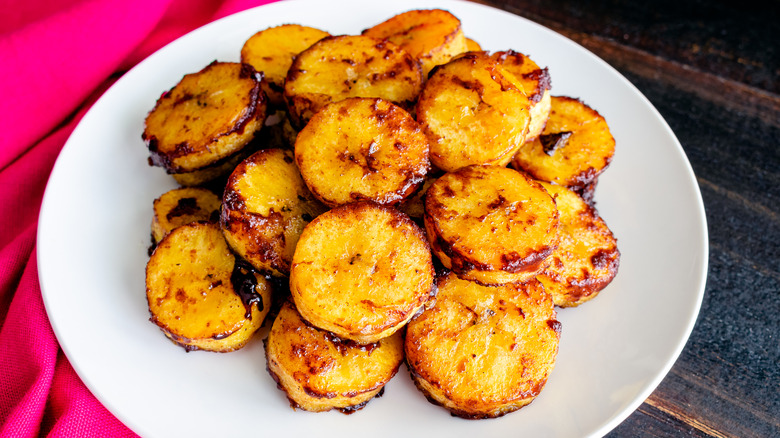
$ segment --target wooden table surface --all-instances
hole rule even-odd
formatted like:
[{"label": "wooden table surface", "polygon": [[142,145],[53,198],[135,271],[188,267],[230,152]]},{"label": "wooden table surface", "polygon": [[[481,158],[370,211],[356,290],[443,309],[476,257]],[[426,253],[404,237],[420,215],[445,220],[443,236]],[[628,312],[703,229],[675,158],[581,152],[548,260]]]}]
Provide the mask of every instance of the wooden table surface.
[{"label": "wooden table surface", "polygon": [[690,160],[703,196],[710,240],[709,269],[703,304],[691,336],[673,368],[648,399],[608,436],[780,437],[780,203],[780,2],[737,1],[665,0],[651,2],[548,0],[481,0],[485,4],[517,14],[567,36],[605,60],[632,82],[658,109],[677,136]]}]

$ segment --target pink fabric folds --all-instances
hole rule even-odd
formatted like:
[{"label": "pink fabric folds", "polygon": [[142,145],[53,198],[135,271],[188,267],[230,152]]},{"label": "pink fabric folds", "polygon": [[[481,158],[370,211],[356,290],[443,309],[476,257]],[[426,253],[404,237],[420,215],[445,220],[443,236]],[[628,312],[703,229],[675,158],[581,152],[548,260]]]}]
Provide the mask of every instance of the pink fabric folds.
[{"label": "pink fabric folds", "polygon": [[0,22],[0,159],[0,324],[0,437],[69,436],[135,436],[99,403],[77,376],[60,349],[47,318],[38,281],[35,246],[38,213],[48,175],[61,148],[89,106],[124,71],[172,40],[213,20],[272,0],[44,0],[40,1],[0,0],[3,18]]}]

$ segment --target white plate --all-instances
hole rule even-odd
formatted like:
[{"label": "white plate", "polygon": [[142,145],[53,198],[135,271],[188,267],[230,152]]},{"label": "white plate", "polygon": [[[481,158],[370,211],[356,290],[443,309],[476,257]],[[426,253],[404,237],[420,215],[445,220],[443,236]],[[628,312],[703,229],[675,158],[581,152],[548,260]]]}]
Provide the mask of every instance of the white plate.
[{"label": "white plate", "polygon": [[[701,303],[707,271],[708,241],[702,200],[692,170],[674,134],[650,103],[625,79],[597,57],[562,36],[520,17],[473,3],[447,0],[375,2],[356,0],[292,0],[260,7],[214,22],[170,44],[127,73],[87,113],[66,144],[50,177],[39,220],[38,260],[43,296],[52,326],[71,364],[95,396],[124,423],[142,436],[299,436],[305,433],[325,437],[367,432],[376,437],[433,434],[451,436],[598,436],[607,433],[641,404],[667,373],[681,351],[691,331]],[[147,165],[147,151],[141,139],[144,118],[158,96],[187,73],[198,71],[213,60],[238,61],[241,44],[257,30],[284,23],[301,23],[337,34],[354,33],[410,8],[447,8],[462,20],[465,32],[489,50],[513,49],[529,54],[539,65],[549,67],[553,82],[553,94],[579,97],[606,117],[618,146],[612,166],[601,177],[596,196],[599,210],[618,238],[622,257],[619,275],[598,298],[578,308],[558,311],[563,330],[557,365],[541,395],[530,406],[496,420],[464,421],[429,403],[412,385],[404,366],[388,385],[385,394],[355,414],[294,412],[267,372],[260,335],[242,351],[226,354],[187,352],[169,342],[148,319],[144,280],[153,199],[176,185],[162,170]]]}]

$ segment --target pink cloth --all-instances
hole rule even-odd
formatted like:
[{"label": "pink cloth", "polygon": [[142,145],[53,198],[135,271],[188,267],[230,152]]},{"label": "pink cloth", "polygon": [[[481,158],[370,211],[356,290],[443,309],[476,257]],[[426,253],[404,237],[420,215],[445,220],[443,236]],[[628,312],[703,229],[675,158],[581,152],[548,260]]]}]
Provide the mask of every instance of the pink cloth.
[{"label": "pink cloth", "polygon": [[97,401],[75,373],[59,347],[46,315],[38,281],[35,245],[37,221],[44,188],[54,162],[64,143],[90,105],[126,70],[162,46],[185,33],[216,19],[272,0],[47,0],[40,1],[0,0],[3,18],[0,22],[0,157],[0,343],[0,437],[67,436],[136,436]]}]

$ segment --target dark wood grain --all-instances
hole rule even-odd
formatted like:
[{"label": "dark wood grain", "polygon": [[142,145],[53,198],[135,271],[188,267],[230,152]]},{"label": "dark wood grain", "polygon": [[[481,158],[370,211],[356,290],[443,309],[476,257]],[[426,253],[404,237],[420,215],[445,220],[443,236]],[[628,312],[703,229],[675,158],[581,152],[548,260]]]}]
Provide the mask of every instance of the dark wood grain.
[{"label": "dark wood grain", "polygon": [[646,401],[608,436],[622,437],[780,437],[780,52],[780,2],[711,2],[695,0],[662,0],[654,2],[548,0],[496,1],[479,1],[537,22],[576,41],[615,67],[654,104],[678,137],[695,172],[704,199],[710,242],[709,273],[701,311],[688,343],[668,375]]}]

